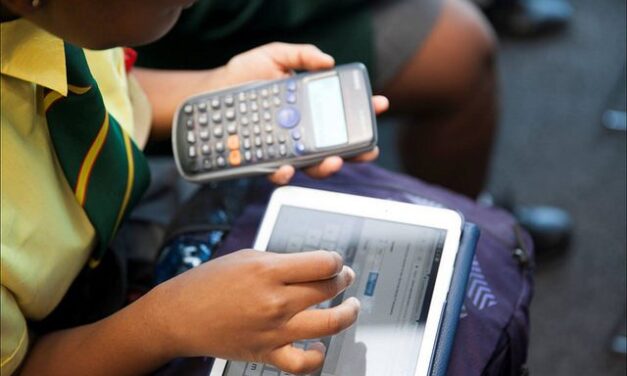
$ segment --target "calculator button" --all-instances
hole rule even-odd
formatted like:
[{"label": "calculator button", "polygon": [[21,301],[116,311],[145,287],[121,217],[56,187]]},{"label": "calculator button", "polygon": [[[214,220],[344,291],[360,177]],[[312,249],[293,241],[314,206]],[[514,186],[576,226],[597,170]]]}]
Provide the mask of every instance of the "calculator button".
[{"label": "calculator button", "polygon": [[251,111],[258,111],[259,107],[257,102],[255,101],[250,103],[250,107]]},{"label": "calculator button", "polygon": [[259,135],[261,133],[261,129],[259,125],[255,125],[253,128],[253,132],[255,135]]},{"label": "calculator button", "polygon": [[183,109],[185,114],[190,115],[193,113],[193,106],[189,104],[186,104]]},{"label": "calculator button", "polygon": [[195,158],[197,154],[196,153],[196,147],[194,146],[189,146],[188,150],[188,154],[189,158]]},{"label": "calculator button", "polygon": [[268,111],[264,111],[263,116],[263,120],[266,121],[270,121],[272,118],[271,113]]},{"label": "calculator button", "polygon": [[210,137],[209,130],[207,129],[201,129],[199,132],[199,137],[202,139],[200,140],[207,141]]},{"label": "calculator button", "polygon": [[288,80],[286,84],[287,90],[291,91],[295,91],[297,87],[297,85],[296,80],[292,79],[290,80]]},{"label": "calculator button", "polygon": [[274,142],[272,135],[266,135],[265,142],[268,145],[272,145]]},{"label": "calculator button", "polygon": [[241,134],[243,137],[247,137],[250,136],[250,129],[248,128],[242,128],[241,130]]},{"label": "calculator button", "polygon": [[238,95],[238,100],[240,101],[244,101],[246,100],[246,96],[244,92],[240,92]]},{"label": "calculator button", "polygon": [[272,146],[271,146],[267,148],[267,154],[269,158],[274,158],[276,155],[276,151],[274,147]]},{"label": "calculator button", "polygon": [[211,149],[209,145],[208,144],[204,144],[201,146],[201,150],[202,154],[207,155],[211,154]]},{"label": "calculator button", "polygon": [[234,135],[237,131],[237,128],[235,123],[229,123],[227,127],[227,132],[232,135],[233,133]]},{"label": "calculator button", "polygon": [[256,147],[260,147],[262,145],[262,141],[261,137],[257,136],[254,139],[254,143]]},{"label": "calculator button", "polygon": [[279,94],[280,90],[279,85],[277,84],[273,84],[272,87],[272,93],[276,95]]},{"label": "calculator button", "polygon": [[248,97],[251,100],[256,100],[257,98],[257,94],[254,90],[249,92]]},{"label": "calculator button", "polygon": [[262,89],[260,93],[261,93],[261,96],[265,98],[268,97],[269,93],[268,89],[264,88],[265,89]]},{"label": "calculator button", "polygon": [[251,142],[249,138],[244,138],[243,141],[243,145],[244,149],[250,149],[251,147]]},{"label": "calculator button", "polygon": [[213,133],[215,137],[219,137],[218,138],[223,136],[223,127],[221,126],[215,126],[213,129]]},{"label": "calculator button", "polygon": [[252,159],[252,152],[249,150],[245,150],[244,153],[244,157],[245,161],[250,162]]},{"label": "calculator button", "polygon": [[206,157],[203,161],[203,168],[206,170],[211,170],[212,166],[213,168],[212,164],[211,159],[207,158]]},{"label": "calculator button", "polygon": [[221,168],[226,166],[226,161],[224,157],[222,156],[218,156],[220,157],[216,158],[216,163],[218,167],[222,167]]},{"label": "calculator button", "polygon": [[229,159],[229,164],[233,166],[239,166],[241,163],[241,155],[239,150],[231,150],[228,157]]},{"label": "calculator button", "polygon": [[265,109],[271,108],[270,107],[270,103],[268,99],[263,99],[262,103],[262,107]]},{"label": "calculator button", "polygon": [[277,107],[279,107],[281,105],[281,101],[280,98],[275,96],[274,98],[273,96],[273,104]]},{"label": "calculator button", "polygon": [[240,140],[238,136],[234,135],[230,136],[229,136],[227,140],[227,147],[231,150],[238,150],[240,147]]},{"label": "calculator button", "polygon": [[241,114],[245,114],[247,111],[247,106],[245,102],[241,102],[239,105],[239,111]]},{"label": "calculator button", "polygon": [[198,123],[203,126],[206,126],[208,123],[208,116],[205,114],[201,114],[198,118]]},{"label": "calculator button", "polygon": [[296,140],[300,140],[301,138],[301,134],[299,130],[298,129],[294,129],[291,131],[291,135],[292,139]]},{"label": "calculator button", "polygon": [[286,142],[286,138],[284,134],[279,134],[278,139],[279,143],[284,143]]},{"label": "calculator button", "polygon": [[296,144],[295,142],[294,149],[295,153],[300,155],[304,153],[305,151],[305,146],[301,142],[297,142]]},{"label": "calculator button", "polygon": [[217,141],[215,145],[215,150],[220,153],[224,152],[225,148],[224,143],[221,141]]},{"label": "calculator button", "polygon": [[255,112],[251,115],[251,119],[253,123],[258,123],[260,119],[259,116],[259,114]]},{"label": "calculator button", "polygon": [[287,146],[284,144],[280,144],[279,147],[279,154],[282,156],[286,156],[287,154]]},{"label": "calculator button", "polygon": [[235,111],[232,109],[228,109],[225,113],[225,118],[230,121],[232,121],[234,120],[236,116],[235,115]]},{"label": "calculator button", "polygon": [[246,126],[249,124],[249,121],[248,117],[244,116],[242,116],[239,121],[241,125]]},{"label": "calculator button", "polygon": [[267,133],[271,133],[274,129],[272,125],[268,123],[266,123],[264,127],[264,131]]},{"label": "calculator button", "polygon": [[293,107],[287,107],[281,109],[277,114],[277,121],[280,126],[284,128],[293,128],[299,123],[300,119],[300,115],[298,111]]},{"label": "calculator button", "polygon": [[217,98],[215,98],[211,100],[211,107],[214,109],[219,109],[220,107],[220,100]]},{"label": "calculator button", "polygon": [[194,144],[196,140],[196,139],[195,135],[193,131],[188,131],[187,134],[187,142],[191,144]]},{"label": "calculator button", "polygon": [[234,104],[234,100],[233,96],[229,96],[231,95],[224,97],[224,102],[227,107],[232,107]]},{"label": "calculator button", "polygon": [[286,95],[286,102],[290,104],[292,104],[296,103],[296,96],[295,92],[287,92]]},{"label": "calculator button", "polygon": [[262,149],[256,149],[255,154],[256,159],[259,160],[263,160],[264,156],[263,151]]},{"label": "calculator button", "polygon": [[207,104],[205,102],[202,102],[198,103],[197,107],[199,111],[203,112],[207,110]]},{"label": "calculator button", "polygon": [[212,121],[215,123],[220,123],[222,121],[222,117],[220,113],[218,112],[214,112],[212,115]]},{"label": "calculator button", "polygon": [[186,122],[186,127],[189,129],[193,129],[194,127],[194,123],[192,119],[187,119]]}]

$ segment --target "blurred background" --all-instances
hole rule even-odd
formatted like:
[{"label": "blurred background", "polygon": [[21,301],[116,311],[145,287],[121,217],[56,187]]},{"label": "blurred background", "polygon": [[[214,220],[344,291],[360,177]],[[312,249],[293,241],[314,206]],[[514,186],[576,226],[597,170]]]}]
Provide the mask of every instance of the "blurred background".
[{"label": "blurred background", "polygon": [[[570,248],[562,254],[537,258],[535,292],[531,308],[531,333],[529,367],[532,375],[626,375],[625,356],[610,351],[613,335],[625,330],[626,262],[626,171],[627,156],[625,132],[607,129],[602,124],[603,113],[608,109],[625,110],[625,80],[626,8],[624,0],[570,0],[574,13],[563,30],[523,38],[501,35],[499,60],[501,100],[501,123],[492,163],[488,190],[496,196],[513,197],[519,205],[549,204],[566,209],[574,219],[575,227]],[[397,157],[392,151],[394,121],[388,119],[389,126],[380,127],[382,142],[380,164],[400,171]]]}]

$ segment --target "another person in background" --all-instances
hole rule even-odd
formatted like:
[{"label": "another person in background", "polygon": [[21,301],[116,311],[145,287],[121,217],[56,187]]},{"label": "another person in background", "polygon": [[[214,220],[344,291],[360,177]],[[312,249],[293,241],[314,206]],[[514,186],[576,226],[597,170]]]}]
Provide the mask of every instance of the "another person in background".
[{"label": "another person in background", "polygon": [[141,71],[151,72],[155,69],[207,69],[226,63],[233,55],[262,43],[275,40],[314,44],[333,56],[338,64],[356,61],[364,62],[368,67],[376,89],[390,98],[393,114],[403,117],[403,127],[399,137],[399,148],[406,171],[419,178],[439,184],[473,197],[478,195],[485,183],[497,119],[496,71],[495,67],[496,43],[491,27],[474,5],[465,0],[405,0],[383,1],[359,0],[308,0],[294,1],[278,0],[256,1],[234,0],[205,0],[185,11],[177,24],[167,36],[156,43],[140,49],[138,64],[147,69],[138,71],[141,81]]},{"label": "another person in background", "polygon": [[[438,184],[472,197],[477,197],[484,188],[498,119],[497,73],[495,63],[497,51],[495,36],[487,20],[470,0],[271,0],[259,1],[237,0],[204,0],[186,10],[171,32],[156,43],[140,48],[138,63],[146,68],[136,70],[141,81],[142,74],[166,74],[169,69],[187,69],[201,71],[226,63],[235,54],[259,44],[275,40],[315,44],[333,56],[338,64],[359,61],[367,64],[376,90],[390,98],[392,105],[390,113],[403,118],[398,138],[398,151],[405,171],[421,179]],[[513,211],[533,236],[539,251],[565,247],[572,231],[572,222],[565,211],[549,207],[511,207]],[[492,3],[496,8],[510,4],[552,3],[557,7],[566,0],[496,0]],[[548,11],[539,13],[545,16],[552,14]],[[271,73],[264,78],[276,78]]]}]

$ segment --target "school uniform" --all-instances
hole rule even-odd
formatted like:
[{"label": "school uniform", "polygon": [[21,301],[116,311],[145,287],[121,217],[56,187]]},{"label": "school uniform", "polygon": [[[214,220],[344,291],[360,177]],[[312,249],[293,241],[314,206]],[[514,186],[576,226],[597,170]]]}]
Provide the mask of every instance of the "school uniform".
[{"label": "school uniform", "polygon": [[[122,49],[91,51],[71,47],[87,65],[97,83],[83,89],[68,82],[68,44],[24,19],[1,23],[1,213],[1,373],[8,376],[16,369],[24,358],[29,345],[29,322],[43,319],[58,305],[74,279],[87,264],[98,265],[98,256],[94,257],[97,248],[104,248],[99,242],[104,236],[97,233],[103,227],[86,212],[88,205],[112,205],[111,217],[117,226],[132,199],[131,193],[138,195],[146,182],[130,188],[130,173],[121,170],[120,188],[129,194],[123,197],[117,194],[101,198],[94,204],[90,184],[98,178],[96,170],[109,162],[101,160],[114,140],[109,133],[98,132],[105,144],[99,149],[88,143],[89,152],[80,164],[76,182],[69,183],[67,163],[60,148],[69,133],[58,133],[59,129],[83,126],[79,118],[51,126],[50,119],[63,118],[61,113],[64,99],[81,100],[79,93],[86,90],[103,100],[106,117],[94,119],[97,128],[105,126],[110,133],[121,127],[128,151],[146,144],[150,124],[150,107],[134,81],[127,76]],[[131,160],[120,165],[139,170],[141,161]]]}]

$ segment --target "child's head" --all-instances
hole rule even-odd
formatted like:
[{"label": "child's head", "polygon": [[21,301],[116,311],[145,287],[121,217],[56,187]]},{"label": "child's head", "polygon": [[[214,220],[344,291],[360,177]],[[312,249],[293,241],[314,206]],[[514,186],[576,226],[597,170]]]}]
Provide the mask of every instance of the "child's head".
[{"label": "child's head", "polygon": [[93,49],[102,49],[117,46],[130,46],[148,43],[164,35],[175,23],[183,9],[193,4],[197,0],[0,0],[3,15],[8,13],[27,19],[63,39],[80,46]]}]

